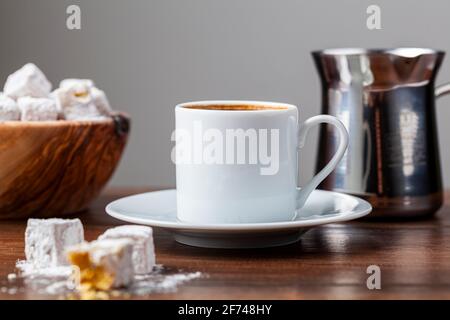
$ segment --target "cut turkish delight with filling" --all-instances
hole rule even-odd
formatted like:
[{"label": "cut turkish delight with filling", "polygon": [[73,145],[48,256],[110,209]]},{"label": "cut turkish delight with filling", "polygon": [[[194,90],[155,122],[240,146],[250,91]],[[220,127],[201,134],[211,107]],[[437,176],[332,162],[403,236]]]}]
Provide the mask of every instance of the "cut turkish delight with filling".
[{"label": "cut turkish delight with filling", "polygon": [[153,237],[153,232],[152,228],[146,226],[130,225],[126,225],[109,229],[99,236],[99,239],[131,239],[133,242],[133,252],[132,254],[133,266],[135,274],[146,274],[152,272],[153,268],[155,265],[155,255]]},{"label": "cut turkish delight with filling", "polygon": [[86,79],[66,79],[61,82],[60,87],[52,92],[51,96],[56,102],[58,108],[66,120],[88,120],[103,119],[111,114],[111,108],[104,92],[96,88],[92,80]]},{"label": "cut turkish delight with filling", "polygon": [[128,239],[106,239],[104,240],[97,240],[89,243],[85,242],[81,244],[71,247],[67,251],[68,258],[71,264],[79,268],[79,274],[78,279],[81,291],[100,290],[106,291],[113,288],[117,288],[126,286],[132,282],[133,278],[132,249],[132,241]]}]

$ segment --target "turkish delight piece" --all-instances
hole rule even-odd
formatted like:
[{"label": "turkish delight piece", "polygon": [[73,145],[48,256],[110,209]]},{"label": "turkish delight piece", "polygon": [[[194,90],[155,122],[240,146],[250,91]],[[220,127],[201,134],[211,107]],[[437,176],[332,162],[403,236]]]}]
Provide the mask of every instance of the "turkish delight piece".
[{"label": "turkish delight piece", "polygon": [[132,241],[128,239],[106,239],[102,240],[97,240],[90,243],[86,242],[72,247],[67,250],[68,260],[75,266],[79,268],[79,283],[82,291],[101,290],[105,291],[114,288],[124,287],[130,284],[133,279],[132,248]]},{"label": "turkish delight piece", "polygon": [[46,98],[21,97],[17,101],[17,103],[21,113],[21,121],[46,121],[57,120],[59,113],[56,105],[54,100]]},{"label": "turkish delight piece", "polygon": [[51,93],[51,97],[55,100],[59,112],[63,114],[66,120],[79,120],[102,119],[103,117],[102,113],[100,112],[95,104],[94,99],[91,93],[91,88],[83,82],[74,82],[69,86],[61,87],[55,90]]},{"label": "turkish delight piece", "polygon": [[40,98],[47,97],[51,90],[52,86],[44,74],[37,66],[32,63],[28,63],[18,70],[8,76],[3,89],[4,94],[14,99],[21,97],[27,96]]},{"label": "turkish delight piece", "polygon": [[105,92],[95,87],[94,87],[92,88],[91,89],[91,93],[93,101],[98,110],[101,115],[107,116],[111,114],[112,110],[112,109],[105,93]]},{"label": "turkish delight piece", "polygon": [[153,268],[155,265],[155,254],[153,238],[153,231],[151,227],[134,225],[125,225],[106,230],[103,234],[99,236],[99,239],[131,239],[133,242],[133,250],[132,255],[133,267],[135,274],[146,274],[152,272]]},{"label": "turkish delight piece", "polygon": [[27,262],[37,268],[45,268],[68,265],[65,250],[69,247],[80,243],[84,241],[84,233],[82,224],[79,219],[66,219],[52,218],[50,219],[29,219],[27,225],[25,236],[25,253]]},{"label": "turkish delight piece", "polygon": [[0,93],[0,122],[7,121],[15,121],[20,120],[20,117],[21,113],[19,108],[14,100]]}]

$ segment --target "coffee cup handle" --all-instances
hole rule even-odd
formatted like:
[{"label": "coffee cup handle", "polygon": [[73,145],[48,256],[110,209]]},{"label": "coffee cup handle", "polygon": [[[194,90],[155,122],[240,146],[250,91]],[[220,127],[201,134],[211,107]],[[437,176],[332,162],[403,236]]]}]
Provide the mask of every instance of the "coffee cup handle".
[{"label": "coffee cup handle", "polygon": [[450,83],[446,83],[446,84],[441,85],[435,88],[435,97],[438,98],[439,98],[450,93]]},{"label": "coffee cup handle", "polygon": [[298,143],[297,150],[300,150],[304,146],[307,134],[312,127],[319,124],[324,123],[330,124],[336,127],[339,137],[339,145],[335,154],[325,167],[319,172],[303,187],[297,189],[297,209],[302,208],[312,191],[316,189],[319,184],[333,171],[343,157],[348,145],[348,133],[342,122],[335,117],[328,115],[317,115],[319,116],[314,116],[308,119],[300,126],[298,136]]}]

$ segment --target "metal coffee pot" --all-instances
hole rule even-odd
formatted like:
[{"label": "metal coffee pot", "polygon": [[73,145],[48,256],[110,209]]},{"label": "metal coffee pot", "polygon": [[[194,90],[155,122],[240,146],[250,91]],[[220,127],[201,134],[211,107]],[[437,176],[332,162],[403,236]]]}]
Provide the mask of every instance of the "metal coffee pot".
[{"label": "metal coffee pot", "polygon": [[[419,217],[433,214],[441,207],[443,200],[442,183],[435,108],[435,99],[450,92],[450,84],[435,88],[435,78],[445,54],[444,52],[420,48],[383,49],[329,49],[312,53],[320,77],[322,88],[322,113],[336,116],[344,123],[349,133],[349,148],[343,159],[331,175],[322,183],[321,188],[353,194],[367,199],[372,205],[374,209],[372,216],[385,217]],[[335,152],[339,139],[331,128],[323,127],[320,133],[318,157],[316,171],[320,170]]]}]

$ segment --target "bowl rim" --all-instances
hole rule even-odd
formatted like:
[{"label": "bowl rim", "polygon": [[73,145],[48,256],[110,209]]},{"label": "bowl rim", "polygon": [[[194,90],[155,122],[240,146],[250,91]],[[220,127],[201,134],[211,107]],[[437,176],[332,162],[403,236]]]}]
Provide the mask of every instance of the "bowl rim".
[{"label": "bowl rim", "polygon": [[92,120],[60,120],[38,121],[8,121],[0,122],[0,128],[3,127],[49,127],[72,126],[82,126],[100,124],[106,124],[114,121],[112,118],[104,118],[106,119]]},{"label": "bowl rim", "polygon": [[109,116],[99,119],[90,119],[70,120],[66,120],[62,119],[58,120],[40,121],[23,121],[19,120],[13,121],[4,121],[0,122],[0,128],[4,128],[6,127],[11,128],[16,127],[20,128],[27,127],[34,127],[38,128],[43,127],[52,127],[89,126],[110,124],[115,122],[114,116],[120,116],[130,120],[130,116],[126,113],[122,112],[115,112]]}]

